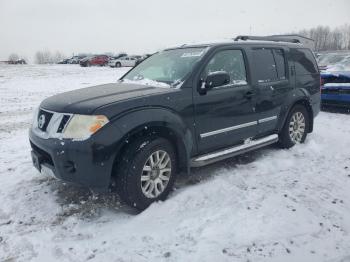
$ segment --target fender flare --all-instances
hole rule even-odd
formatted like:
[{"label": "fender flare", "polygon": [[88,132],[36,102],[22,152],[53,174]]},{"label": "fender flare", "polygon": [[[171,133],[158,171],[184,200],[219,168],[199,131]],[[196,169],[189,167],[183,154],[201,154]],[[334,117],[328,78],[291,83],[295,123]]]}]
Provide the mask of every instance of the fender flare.
[{"label": "fender flare", "polygon": [[141,133],[147,133],[157,129],[163,129],[169,131],[169,137],[164,138],[175,138],[170,142],[172,142],[176,150],[179,163],[179,170],[189,172],[190,165],[189,164],[190,158],[194,145],[193,133],[180,116],[171,110],[166,108],[158,107],[142,107],[129,111],[127,111],[115,117],[110,120],[111,124],[118,130],[118,143],[116,150],[119,154],[123,147],[129,143],[128,138]]},{"label": "fender flare", "polygon": [[308,91],[306,89],[302,88],[301,90],[300,88],[298,93],[293,93],[292,99],[288,100],[288,104],[287,104],[283,107],[282,108],[280,116],[281,115],[282,116],[279,120],[277,127],[278,132],[282,129],[289,114],[289,113],[296,104],[300,104],[305,105],[305,106],[309,113],[310,125],[310,127],[308,131],[310,134],[313,130],[313,123],[314,115],[310,99],[310,95]]}]

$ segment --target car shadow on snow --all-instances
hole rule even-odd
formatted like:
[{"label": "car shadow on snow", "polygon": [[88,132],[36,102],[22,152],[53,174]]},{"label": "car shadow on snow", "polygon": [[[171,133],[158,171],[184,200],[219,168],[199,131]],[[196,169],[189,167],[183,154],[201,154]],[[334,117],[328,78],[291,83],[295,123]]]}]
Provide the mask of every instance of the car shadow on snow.
[{"label": "car shadow on snow", "polygon": [[[72,216],[85,220],[93,220],[99,218],[104,211],[115,213],[122,213],[125,215],[131,215],[133,216],[141,213],[135,209],[124,204],[120,199],[116,192],[112,190],[103,193],[99,192],[93,192],[87,188],[63,182],[52,178],[47,180],[47,184],[50,188],[50,191],[55,192],[57,203],[62,207],[62,211],[57,216],[56,223],[61,223],[68,218]],[[207,181],[217,175],[217,171],[223,168],[228,169],[232,169],[239,165],[244,165],[252,162],[261,157],[262,151],[267,149],[265,148],[234,157],[203,167],[191,169],[191,175],[179,175],[174,189],[178,189],[191,186],[199,183]],[[274,146],[270,146],[266,148],[274,149]],[[171,198],[172,194],[168,197]]]}]

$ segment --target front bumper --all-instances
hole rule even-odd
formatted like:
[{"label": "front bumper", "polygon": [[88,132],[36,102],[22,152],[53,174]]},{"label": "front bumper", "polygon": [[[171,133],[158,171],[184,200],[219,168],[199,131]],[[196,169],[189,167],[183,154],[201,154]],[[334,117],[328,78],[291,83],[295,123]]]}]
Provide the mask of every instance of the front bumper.
[{"label": "front bumper", "polygon": [[106,144],[104,140],[98,141],[95,136],[83,141],[73,141],[68,139],[48,138],[43,138],[37,135],[33,129],[31,128],[29,132],[29,137],[32,150],[32,157],[34,166],[41,171],[43,165],[44,167],[51,169],[55,177],[63,180],[88,187],[95,190],[102,191],[108,189],[111,179],[111,175],[115,157],[116,155],[114,150],[111,146]]}]

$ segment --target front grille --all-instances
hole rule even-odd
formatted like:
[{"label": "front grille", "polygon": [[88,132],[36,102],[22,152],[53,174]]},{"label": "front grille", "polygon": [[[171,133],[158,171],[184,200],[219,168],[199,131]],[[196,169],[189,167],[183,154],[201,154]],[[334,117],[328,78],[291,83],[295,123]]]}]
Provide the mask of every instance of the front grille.
[{"label": "front grille", "polygon": [[37,119],[36,123],[33,124],[33,131],[37,135],[42,138],[59,137],[64,133],[65,129],[69,123],[70,119],[74,116],[72,115],[74,114],[57,112],[48,111],[44,109],[39,109],[39,111],[36,119]]},{"label": "front grille", "polygon": [[71,116],[69,115],[64,115],[62,118],[62,119],[57,130],[57,133],[62,133],[66,126]]},{"label": "front grille", "polygon": [[40,109],[37,117],[38,127],[40,130],[45,132],[46,131],[50,121],[53,115],[53,113]]}]

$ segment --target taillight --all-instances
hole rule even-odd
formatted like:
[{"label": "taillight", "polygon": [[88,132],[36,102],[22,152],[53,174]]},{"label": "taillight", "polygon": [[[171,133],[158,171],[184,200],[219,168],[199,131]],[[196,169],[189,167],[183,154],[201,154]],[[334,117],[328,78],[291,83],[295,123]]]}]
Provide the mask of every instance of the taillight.
[{"label": "taillight", "polygon": [[321,75],[320,77],[320,90],[322,90],[322,88],[325,82],[324,79],[322,79]]}]

